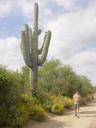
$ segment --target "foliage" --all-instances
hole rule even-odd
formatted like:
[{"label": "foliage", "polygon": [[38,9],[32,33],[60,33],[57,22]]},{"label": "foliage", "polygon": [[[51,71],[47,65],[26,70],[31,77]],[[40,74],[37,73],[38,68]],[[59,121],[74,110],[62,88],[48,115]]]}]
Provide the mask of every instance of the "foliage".
[{"label": "foliage", "polygon": [[26,120],[27,122],[29,118],[29,114],[28,109],[26,105],[22,103],[19,103],[19,105],[18,103],[14,109],[16,109],[12,111],[12,107],[11,109],[11,113],[10,113],[12,117],[10,125],[13,127],[16,127],[23,128],[23,127],[26,122]]},{"label": "foliage", "polygon": [[28,114],[27,109],[24,104],[21,104],[20,101],[20,92],[19,87],[20,87],[18,83],[17,77],[14,77],[15,74],[12,72],[11,72],[3,67],[0,67],[0,125],[9,125],[13,127],[15,127],[17,125],[21,127],[28,118]]},{"label": "foliage", "polygon": [[29,110],[30,112],[30,117],[35,120],[40,121],[41,121],[45,120],[46,116],[45,110],[39,105],[36,105],[35,103],[34,107],[31,106]]},{"label": "foliage", "polygon": [[40,105],[47,111],[51,112],[52,104],[52,99],[50,94],[38,91],[37,91],[33,93],[33,98],[36,98],[35,102],[36,101],[35,103]]},{"label": "foliage", "polygon": [[76,90],[78,90],[83,97],[87,96],[90,93],[92,93],[92,87],[90,82],[88,78],[84,76],[81,76],[75,73],[71,67],[67,65],[63,65],[60,61],[61,60],[51,60],[45,64],[41,69],[40,67],[39,74],[39,90],[44,90],[42,91],[49,92],[51,94],[58,95],[67,96],[72,98],[73,95]]},{"label": "foliage", "polygon": [[62,114],[64,111],[64,106],[62,104],[56,103],[52,106],[52,108],[51,112],[57,114]]},{"label": "foliage", "polygon": [[27,66],[24,66],[21,68],[21,72],[19,73],[20,75],[20,79],[22,87],[20,88],[22,88],[22,92],[27,92],[28,94],[29,90],[29,68]]},{"label": "foliage", "polygon": [[64,97],[64,107],[67,108],[71,108],[73,105],[73,100],[67,97]]},{"label": "foliage", "polygon": [[44,91],[51,92],[55,84],[55,81],[58,76],[58,72],[57,74],[58,70],[59,67],[57,66],[61,65],[59,60],[53,60],[51,63],[50,61],[45,64],[44,64],[43,68],[40,68],[39,73],[39,88],[41,88],[41,90],[44,89]]},{"label": "foliage", "polygon": [[88,102],[94,99],[94,95],[93,94],[89,94],[85,97],[81,98],[80,104],[82,105],[86,105]]},{"label": "foliage", "polygon": [[36,98],[37,103],[43,107],[46,111],[51,112],[57,114],[62,114],[64,112],[64,108],[71,108],[73,105],[73,100],[67,97],[61,96],[52,95],[48,93],[44,93],[43,91],[43,93],[39,91],[35,92],[33,95],[33,97]]},{"label": "foliage", "polygon": [[29,82],[28,84],[29,78],[29,70],[26,66],[22,67],[22,68],[21,72],[16,71],[14,72],[9,70],[4,66],[0,66],[0,127],[5,126],[9,126],[13,128],[19,127],[22,128],[25,122],[31,117],[32,119],[39,120],[44,120],[46,117],[46,112],[44,111],[51,112],[57,114],[62,114],[65,110],[65,108],[71,108],[73,105],[72,97],[75,91],[77,90],[79,91],[82,98],[81,100],[81,104],[86,104],[88,101],[93,99],[92,93],[93,93],[96,87],[92,87],[90,81],[87,77],[76,74],[71,67],[67,65],[63,65],[59,60],[53,60],[46,62],[43,67],[39,69],[39,84],[37,92],[33,92],[32,96],[29,95]]}]

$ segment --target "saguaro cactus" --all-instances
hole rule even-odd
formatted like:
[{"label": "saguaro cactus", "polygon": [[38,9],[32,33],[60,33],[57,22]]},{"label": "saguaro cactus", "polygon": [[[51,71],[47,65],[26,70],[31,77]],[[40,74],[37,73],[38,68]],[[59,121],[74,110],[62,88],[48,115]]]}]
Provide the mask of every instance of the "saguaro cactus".
[{"label": "saguaro cactus", "polygon": [[41,32],[42,31],[38,30],[38,4],[36,3],[34,3],[34,13],[33,24],[33,28],[31,29],[26,23],[25,28],[22,32],[21,30],[21,49],[23,56],[24,60],[26,64],[30,69],[30,86],[31,84],[30,88],[31,86],[30,90],[33,91],[31,90],[35,90],[37,89],[38,79],[38,66],[40,66],[45,62],[47,55],[50,42],[51,36],[51,31],[48,30],[45,34],[44,41],[42,46],[41,49],[38,49],[38,39],[39,35]]}]

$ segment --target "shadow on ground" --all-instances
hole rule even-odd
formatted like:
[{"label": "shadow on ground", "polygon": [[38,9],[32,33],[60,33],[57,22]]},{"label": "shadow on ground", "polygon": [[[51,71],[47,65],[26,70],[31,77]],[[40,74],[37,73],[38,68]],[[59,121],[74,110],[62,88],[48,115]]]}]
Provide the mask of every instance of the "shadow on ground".
[{"label": "shadow on ground", "polygon": [[96,111],[83,111],[81,112],[79,113],[81,114],[96,114]]},{"label": "shadow on ground", "polygon": [[[43,128],[41,127],[46,128],[65,128],[63,127],[69,124],[66,124],[60,121],[58,121],[51,119],[47,119],[47,120],[43,122],[39,122],[30,120],[25,126],[24,128]],[[48,126],[48,124],[49,124],[49,125]]]},{"label": "shadow on ground", "polygon": [[[96,117],[96,111],[83,111],[79,113],[82,114],[82,117]],[[83,114],[84,114],[84,115],[83,116]]]},{"label": "shadow on ground", "polygon": [[82,116],[85,117],[96,117],[96,115],[91,115],[93,116],[88,115],[90,116]]}]

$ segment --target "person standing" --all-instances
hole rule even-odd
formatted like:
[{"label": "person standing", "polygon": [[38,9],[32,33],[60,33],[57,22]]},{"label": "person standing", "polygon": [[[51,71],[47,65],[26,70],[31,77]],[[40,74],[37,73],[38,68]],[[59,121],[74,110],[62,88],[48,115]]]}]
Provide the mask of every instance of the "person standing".
[{"label": "person standing", "polygon": [[79,115],[79,110],[81,97],[78,91],[76,91],[76,92],[73,96],[74,105],[75,113],[75,117],[76,115],[79,119],[80,118]]}]

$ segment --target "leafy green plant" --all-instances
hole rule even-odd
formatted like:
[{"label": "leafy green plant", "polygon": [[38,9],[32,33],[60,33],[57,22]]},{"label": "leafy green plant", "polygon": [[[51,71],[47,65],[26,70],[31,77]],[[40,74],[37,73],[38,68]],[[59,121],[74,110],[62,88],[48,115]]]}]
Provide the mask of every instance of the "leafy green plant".
[{"label": "leafy green plant", "polygon": [[64,106],[62,104],[56,103],[52,106],[52,108],[51,112],[55,114],[62,114],[64,111]]},{"label": "leafy green plant", "polygon": [[40,121],[42,121],[46,119],[46,113],[44,109],[39,105],[34,105],[34,107],[30,107],[29,112],[30,110],[30,117],[35,120]]},{"label": "leafy green plant", "polygon": [[67,108],[71,108],[73,105],[73,100],[67,97],[64,97],[64,107]]},{"label": "leafy green plant", "polygon": [[11,108],[11,113],[12,117],[11,118],[11,125],[10,123],[11,127],[16,127],[23,128],[24,124],[29,120],[29,115],[28,106],[24,105],[26,104],[19,103],[18,105],[17,103],[15,110],[14,110],[12,115],[12,111],[12,110]]},{"label": "leafy green plant", "polygon": [[12,72],[8,70],[3,67],[0,67],[0,127],[5,126],[9,126],[13,128],[15,128],[18,124],[18,128],[19,127],[21,128],[26,121],[28,120],[28,116],[29,114],[26,106],[28,105],[22,102],[20,97],[21,95],[20,87],[16,76],[15,73]]}]

